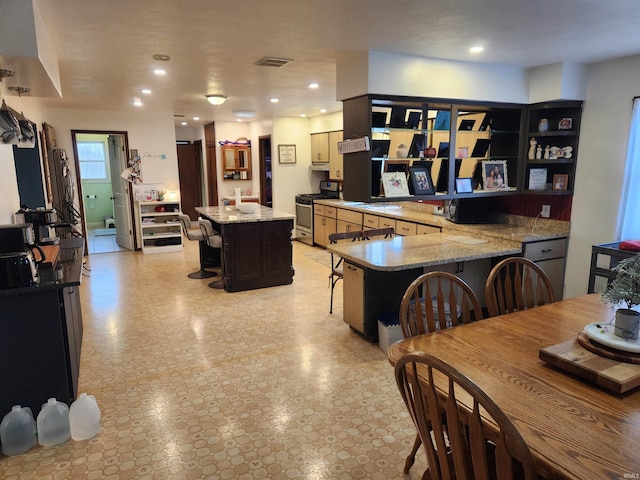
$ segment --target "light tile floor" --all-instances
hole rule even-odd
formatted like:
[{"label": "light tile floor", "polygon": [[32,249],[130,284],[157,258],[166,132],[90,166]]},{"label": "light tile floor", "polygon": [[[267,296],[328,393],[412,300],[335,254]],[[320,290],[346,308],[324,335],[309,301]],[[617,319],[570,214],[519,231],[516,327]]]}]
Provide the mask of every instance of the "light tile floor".
[{"label": "light tile floor", "polygon": [[208,280],[188,280],[187,274],[197,269],[198,252],[196,242],[186,242],[184,252],[152,255],[130,252],[94,255],[89,259],[90,276],[84,278],[81,288],[84,328],[79,391],[95,395],[102,411],[102,433],[93,439],[46,448],[38,446],[18,457],[0,457],[0,478],[9,480],[112,479],[419,479],[426,464],[421,450],[409,476],[402,473],[403,462],[414,441],[415,430],[400,397],[384,352],[349,329],[342,320],[342,291],[338,288],[333,316],[329,314],[328,262],[321,259],[326,253],[294,241],[295,278],[292,285],[235,293],[207,288]]},{"label": "light tile floor", "polygon": [[89,227],[87,229],[87,240],[88,250],[90,254],[103,253],[109,253],[113,252],[126,251],[124,248],[119,246],[116,242],[116,235],[95,236],[95,228]]}]

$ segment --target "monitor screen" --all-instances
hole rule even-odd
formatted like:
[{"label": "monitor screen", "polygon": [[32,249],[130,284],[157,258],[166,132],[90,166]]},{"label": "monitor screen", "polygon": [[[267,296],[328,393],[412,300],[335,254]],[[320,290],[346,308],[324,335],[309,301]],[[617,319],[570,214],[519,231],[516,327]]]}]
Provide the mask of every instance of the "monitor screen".
[{"label": "monitor screen", "polygon": [[371,153],[372,157],[376,158],[380,158],[387,157],[389,152],[390,144],[390,140],[381,140],[375,139],[371,141]]}]

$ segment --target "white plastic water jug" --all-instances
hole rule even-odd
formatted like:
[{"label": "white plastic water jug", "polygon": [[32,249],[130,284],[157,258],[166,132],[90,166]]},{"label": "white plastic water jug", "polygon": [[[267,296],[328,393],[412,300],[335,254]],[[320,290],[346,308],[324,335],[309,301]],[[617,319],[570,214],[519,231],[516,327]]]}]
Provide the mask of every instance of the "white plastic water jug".
[{"label": "white plastic water jug", "polygon": [[77,399],[71,404],[69,417],[71,438],[76,441],[85,440],[89,439],[101,432],[101,413],[94,396],[81,393]]},{"label": "white plastic water jug", "polygon": [[60,444],[66,442],[70,437],[69,408],[65,403],[57,401],[55,398],[51,398],[43,406],[37,417],[37,424],[38,440],[39,444],[46,447]]},{"label": "white plastic water jug", "polygon": [[2,446],[2,452],[7,456],[20,454],[25,452],[35,445],[36,441],[36,424],[30,407],[22,407],[19,405],[15,405],[10,412],[5,415],[0,424],[0,442]]}]

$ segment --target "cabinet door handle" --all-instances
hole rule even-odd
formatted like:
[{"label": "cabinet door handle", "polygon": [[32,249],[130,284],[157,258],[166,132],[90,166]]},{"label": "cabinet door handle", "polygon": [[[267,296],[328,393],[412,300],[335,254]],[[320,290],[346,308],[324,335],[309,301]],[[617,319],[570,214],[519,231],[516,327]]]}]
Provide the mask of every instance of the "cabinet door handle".
[{"label": "cabinet door handle", "polygon": [[542,248],[541,253],[547,253],[552,252],[552,249],[543,249]]},{"label": "cabinet door handle", "polygon": [[348,269],[352,271],[356,271],[356,268],[350,265],[348,265],[347,268]]},{"label": "cabinet door handle", "polygon": [[405,231],[409,231],[409,228],[405,227],[402,227],[402,230]]}]

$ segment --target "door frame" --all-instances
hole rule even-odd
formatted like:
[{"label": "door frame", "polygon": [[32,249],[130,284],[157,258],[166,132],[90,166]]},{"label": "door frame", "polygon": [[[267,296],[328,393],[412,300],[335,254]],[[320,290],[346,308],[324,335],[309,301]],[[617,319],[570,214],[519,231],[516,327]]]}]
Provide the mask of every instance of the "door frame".
[{"label": "door frame", "polygon": [[[259,142],[259,177],[260,199],[260,204],[266,206],[267,206],[266,177],[266,149],[263,147],[268,139],[271,147],[271,135],[258,136]],[[271,154],[271,171],[272,177],[271,181],[272,185],[271,192],[271,206],[273,206],[273,149],[271,148],[269,153]]]},{"label": "door frame", "polygon": [[204,126],[205,136],[206,160],[206,183],[208,195],[208,206],[218,206],[218,200],[217,167],[215,124],[212,122]]},{"label": "door frame", "polygon": [[[71,130],[72,144],[74,159],[74,166],[76,174],[76,189],[78,196],[78,202],[81,216],[82,230],[84,233],[84,249],[85,255],[88,255],[87,226],[84,205],[84,196],[82,188],[82,183],[76,137],[79,134],[117,135],[122,135],[124,139],[125,157],[127,159],[130,151],[129,148],[128,135],[127,131],[99,130]],[[137,229],[135,223],[135,218],[133,196],[133,189],[129,185],[128,192],[131,221],[132,225],[128,225],[132,232],[134,251],[137,244]]]}]

